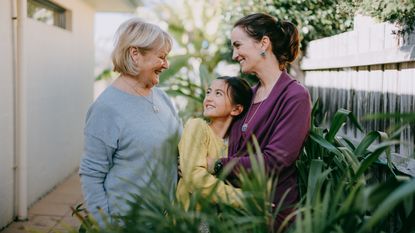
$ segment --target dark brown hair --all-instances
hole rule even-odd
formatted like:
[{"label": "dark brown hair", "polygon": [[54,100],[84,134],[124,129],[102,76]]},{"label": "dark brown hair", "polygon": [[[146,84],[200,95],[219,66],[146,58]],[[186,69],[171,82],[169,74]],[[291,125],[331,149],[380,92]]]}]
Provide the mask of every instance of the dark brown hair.
[{"label": "dark brown hair", "polygon": [[278,21],[273,17],[267,14],[261,13],[255,13],[246,16],[240,19],[234,24],[234,28],[237,27],[241,27],[249,36],[259,42],[264,36],[269,36],[272,46],[272,52],[276,57],[279,63],[280,70],[285,69],[287,64],[295,60],[298,54],[299,48],[299,33],[295,25],[288,21]]}]

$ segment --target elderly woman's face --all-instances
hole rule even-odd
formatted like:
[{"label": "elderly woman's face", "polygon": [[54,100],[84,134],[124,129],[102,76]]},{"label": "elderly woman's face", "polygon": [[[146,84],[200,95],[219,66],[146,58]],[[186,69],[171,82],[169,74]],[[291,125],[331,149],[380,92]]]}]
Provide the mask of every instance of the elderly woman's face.
[{"label": "elderly woman's face", "polygon": [[233,51],[232,59],[236,61],[240,64],[242,73],[255,73],[257,64],[262,61],[260,56],[261,50],[260,44],[252,38],[240,27],[237,27],[232,30],[231,35],[231,40]]},{"label": "elderly woman's face", "polygon": [[159,50],[152,50],[145,53],[139,55],[139,61],[138,63],[140,71],[139,75],[146,85],[153,86],[159,84],[159,77],[160,73],[169,68],[169,64],[167,60],[167,56],[169,52],[167,49],[161,49]]}]

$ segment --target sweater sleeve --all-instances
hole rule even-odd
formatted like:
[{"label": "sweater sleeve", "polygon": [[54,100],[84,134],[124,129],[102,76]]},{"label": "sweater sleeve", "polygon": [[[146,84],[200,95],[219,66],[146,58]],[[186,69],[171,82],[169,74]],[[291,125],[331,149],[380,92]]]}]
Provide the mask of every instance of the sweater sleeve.
[{"label": "sweater sleeve", "polygon": [[[310,122],[310,118],[311,104],[308,93],[303,93],[300,95],[294,96],[288,101],[281,114],[275,127],[271,132],[271,136],[269,142],[262,148],[262,152],[266,168],[271,171],[278,172],[285,168],[293,165],[297,159],[305,139],[308,133]],[[251,168],[251,163],[247,151],[244,155],[234,158],[227,158],[221,159],[224,165],[228,164],[231,160],[236,160],[232,175],[235,175],[239,168],[243,167],[248,170]]]},{"label": "sweater sleeve", "polygon": [[[241,195],[241,190],[230,185],[210,174],[207,170],[207,159],[209,147],[207,127],[210,127],[201,119],[191,119],[186,124],[179,146],[180,160],[180,164],[182,171],[182,177],[187,188],[191,192],[199,191],[203,196],[207,196],[215,189],[215,195],[213,195],[213,202],[221,201],[236,206],[240,206],[239,196]],[[218,158],[222,155],[213,155]]]},{"label": "sweater sleeve", "polygon": [[105,188],[105,181],[107,174],[111,168],[112,164],[112,157],[116,149],[116,141],[117,127],[113,122],[115,118],[110,116],[108,109],[102,107],[98,107],[93,105],[90,109],[87,115],[86,125],[84,131],[84,151],[82,159],[81,159],[79,172],[81,179],[81,185],[87,209],[102,227],[104,222],[101,216],[103,214],[110,218],[109,213],[108,197]]}]

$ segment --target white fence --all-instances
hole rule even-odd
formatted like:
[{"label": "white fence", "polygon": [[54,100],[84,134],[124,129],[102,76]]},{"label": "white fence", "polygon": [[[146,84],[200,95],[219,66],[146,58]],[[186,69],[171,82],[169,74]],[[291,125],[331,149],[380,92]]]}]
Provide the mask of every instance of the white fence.
[{"label": "white fence", "polygon": [[[392,32],[398,28],[388,23],[374,23],[370,18],[358,16],[355,20],[355,27],[352,31],[313,41],[309,45],[306,55],[302,62],[302,68],[305,73],[305,83],[315,100],[319,96],[330,116],[339,108],[345,108],[351,110],[360,119],[366,115],[375,113],[404,112],[415,112],[415,33],[401,37],[397,36]],[[401,140],[404,141],[403,145],[395,148],[396,152],[407,158],[414,158],[415,127],[406,127],[401,136]],[[394,119],[381,121],[364,121],[363,125],[366,130],[385,130],[394,123]],[[344,132],[357,138],[361,136],[356,130],[346,128]]]}]

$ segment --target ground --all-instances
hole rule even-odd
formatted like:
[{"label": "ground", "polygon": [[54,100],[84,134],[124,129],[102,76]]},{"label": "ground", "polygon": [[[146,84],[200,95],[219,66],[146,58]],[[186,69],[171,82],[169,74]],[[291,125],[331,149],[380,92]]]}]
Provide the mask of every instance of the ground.
[{"label": "ground", "polygon": [[74,173],[44,197],[35,203],[29,210],[29,220],[27,221],[14,222],[0,232],[3,233],[22,233],[33,232],[33,231],[45,233],[54,232],[67,232],[69,228],[79,228],[80,222],[75,217],[71,216],[72,212],[70,208],[71,206],[75,206],[83,200],[81,190],[79,177],[77,173]]}]

